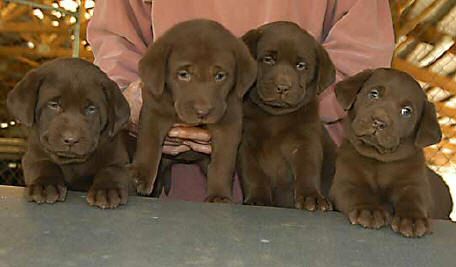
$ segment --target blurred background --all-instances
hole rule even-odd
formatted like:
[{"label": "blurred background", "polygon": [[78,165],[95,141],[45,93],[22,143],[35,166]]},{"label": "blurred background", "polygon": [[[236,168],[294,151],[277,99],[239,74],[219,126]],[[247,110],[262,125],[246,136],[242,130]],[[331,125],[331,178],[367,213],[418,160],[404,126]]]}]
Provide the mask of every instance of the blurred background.
[{"label": "blurred background", "polygon": [[[7,93],[23,77],[26,72],[48,60],[58,57],[80,57],[93,62],[93,54],[85,38],[87,24],[93,14],[93,9],[97,2],[93,0],[0,0],[0,185],[23,185],[20,159],[25,150],[24,138],[28,135],[26,129],[15,123],[6,110],[5,102]],[[426,148],[426,155],[429,165],[444,177],[451,190],[456,203],[456,43],[456,0],[390,0],[393,22],[396,38],[396,49],[392,64],[394,68],[407,72],[420,82],[423,89],[436,106],[444,138],[439,144]],[[453,211],[453,219],[456,219],[456,213]]]}]

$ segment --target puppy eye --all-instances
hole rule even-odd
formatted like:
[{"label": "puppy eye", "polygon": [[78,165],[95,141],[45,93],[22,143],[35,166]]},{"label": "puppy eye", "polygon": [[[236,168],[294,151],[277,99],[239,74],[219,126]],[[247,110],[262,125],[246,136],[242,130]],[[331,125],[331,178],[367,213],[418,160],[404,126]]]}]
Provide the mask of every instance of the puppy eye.
[{"label": "puppy eye", "polygon": [[296,64],[296,68],[300,71],[308,69],[307,68],[307,64],[304,62],[300,62]]},{"label": "puppy eye", "polygon": [[215,78],[214,76],[216,82],[223,81],[226,77],[226,73],[222,72],[217,72],[219,73],[216,73]]},{"label": "puppy eye", "polygon": [[87,115],[91,115],[97,112],[97,107],[93,105],[88,105],[90,106],[86,107],[85,111]]},{"label": "puppy eye", "polygon": [[401,116],[407,118],[411,117],[413,111],[411,107],[410,106],[406,106],[402,108],[401,111]]},{"label": "puppy eye", "polygon": [[267,64],[271,65],[275,64],[275,60],[270,56],[266,56],[263,58],[263,62]]},{"label": "puppy eye", "polygon": [[47,104],[48,108],[56,111],[59,111],[61,108],[60,104],[56,101],[49,101]]},{"label": "puppy eye", "polygon": [[182,70],[180,71],[178,71],[177,74],[178,79],[182,80],[183,81],[190,81],[191,79],[191,75],[188,71]]},{"label": "puppy eye", "polygon": [[371,90],[368,95],[369,99],[378,99],[380,96],[379,90],[375,88]]}]

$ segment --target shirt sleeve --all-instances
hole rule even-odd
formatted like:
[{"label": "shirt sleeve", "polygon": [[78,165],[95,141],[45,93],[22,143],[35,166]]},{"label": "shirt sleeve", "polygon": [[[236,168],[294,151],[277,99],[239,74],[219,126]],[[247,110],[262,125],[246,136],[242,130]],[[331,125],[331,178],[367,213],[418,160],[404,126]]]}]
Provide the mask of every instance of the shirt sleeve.
[{"label": "shirt sleeve", "polygon": [[141,0],[97,0],[93,16],[88,26],[87,33],[88,42],[92,47],[95,59],[94,63],[100,67],[103,71],[123,89],[127,87],[130,83],[139,79],[137,66],[138,62],[146,50],[148,45],[152,42],[153,36],[151,14],[151,4]]},{"label": "shirt sleeve", "polygon": [[[369,68],[388,67],[390,66],[394,48],[394,34],[389,4],[387,0],[339,0],[335,10],[332,26],[323,42],[323,46],[328,52],[336,68],[336,82],[365,69]],[[335,96],[334,85],[324,91],[320,96],[320,115],[323,121],[328,122],[335,121],[345,116],[345,113],[337,101]]]}]

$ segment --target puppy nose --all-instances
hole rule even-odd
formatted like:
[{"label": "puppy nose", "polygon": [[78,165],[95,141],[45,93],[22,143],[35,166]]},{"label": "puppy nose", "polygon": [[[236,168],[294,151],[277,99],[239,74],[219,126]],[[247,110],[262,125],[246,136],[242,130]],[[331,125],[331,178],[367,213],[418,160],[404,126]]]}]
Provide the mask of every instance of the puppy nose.
[{"label": "puppy nose", "polygon": [[207,117],[211,112],[213,108],[207,105],[203,105],[195,104],[194,107],[194,109],[198,117],[198,118],[203,119]]},{"label": "puppy nose", "polygon": [[285,84],[279,84],[278,86],[277,84],[276,91],[278,94],[282,94],[288,92],[290,88],[290,86]]},{"label": "puppy nose", "polygon": [[375,129],[382,130],[386,128],[387,127],[387,123],[382,120],[376,119],[374,119],[372,124]]},{"label": "puppy nose", "polygon": [[78,143],[79,141],[79,140],[78,136],[72,133],[66,132],[65,131],[62,135],[62,138],[65,145],[73,145]]}]

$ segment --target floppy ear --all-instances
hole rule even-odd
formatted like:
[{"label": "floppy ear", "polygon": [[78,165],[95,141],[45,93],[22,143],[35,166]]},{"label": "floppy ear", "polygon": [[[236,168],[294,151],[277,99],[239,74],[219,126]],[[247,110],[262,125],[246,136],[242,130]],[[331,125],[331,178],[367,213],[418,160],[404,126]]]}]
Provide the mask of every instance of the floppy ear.
[{"label": "floppy ear", "polygon": [[368,69],[358,73],[357,74],[337,83],[335,87],[335,92],[337,100],[346,111],[351,109],[352,106],[355,101],[357,95],[361,89],[364,83],[372,76],[373,70]]},{"label": "floppy ear", "polygon": [[23,124],[28,127],[32,126],[34,122],[35,111],[38,95],[39,89],[41,85],[43,77],[41,75],[37,70],[32,70],[26,74],[22,80],[18,82],[14,88],[8,93],[7,100],[7,108],[12,115]]},{"label": "floppy ear", "polygon": [[257,51],[257,46],[258,42],[262,35],[262,34],[261,30],[256,29],[252,29],[246,33],[241,37],[242,41],[245,43],[249,50],[252,56],[256,59]]},{"label": "floppy ear", "polygon": [[108,117],[108,124],[107,126],[109,137],[115,136],[121,128],[122,129],[126,125],[129,119],[130,115],[130,110],[129,105],[118,86],[115,82],[106,77],[102,82],[103,89],[107,99]]},{"label": "floppy ear", "polygon": [[242,98],[252,85],[255,81],[257,77],[257,62],[253,59],[248,50],[246,46],[240,41],[238,41],[238,48],[235,52],[236,62],[236,80],[235,91],[238,95],[239,98]]},{"label": "floppy ear", "polygon": [[425,103],[421,118],[419,122],[417,127],[417,131],[415,139],[415,146],[423,148],[440,142],[442,135],[442,133],[438,122],[434,105],[430,102],[426,100]]},{"label": "floppy ear", "polygon": [[154,96],[160,96],[164,91],[166,75],[168,58],[171,50],[170,46],[163,41],[163,39],[159,39],[153,43],[139,63],[139,72],[141,79],[146,87],[151,91]]},{"label": "floppy ear", "polygon": [[317,52],[318,60],[317,65],[318,63],[317,83],[318,89],[317,93],[319,94],[332,84],[334,83],[335,79],[335,67],[330,58],[326,50],[319,44],[317,44]]}]

